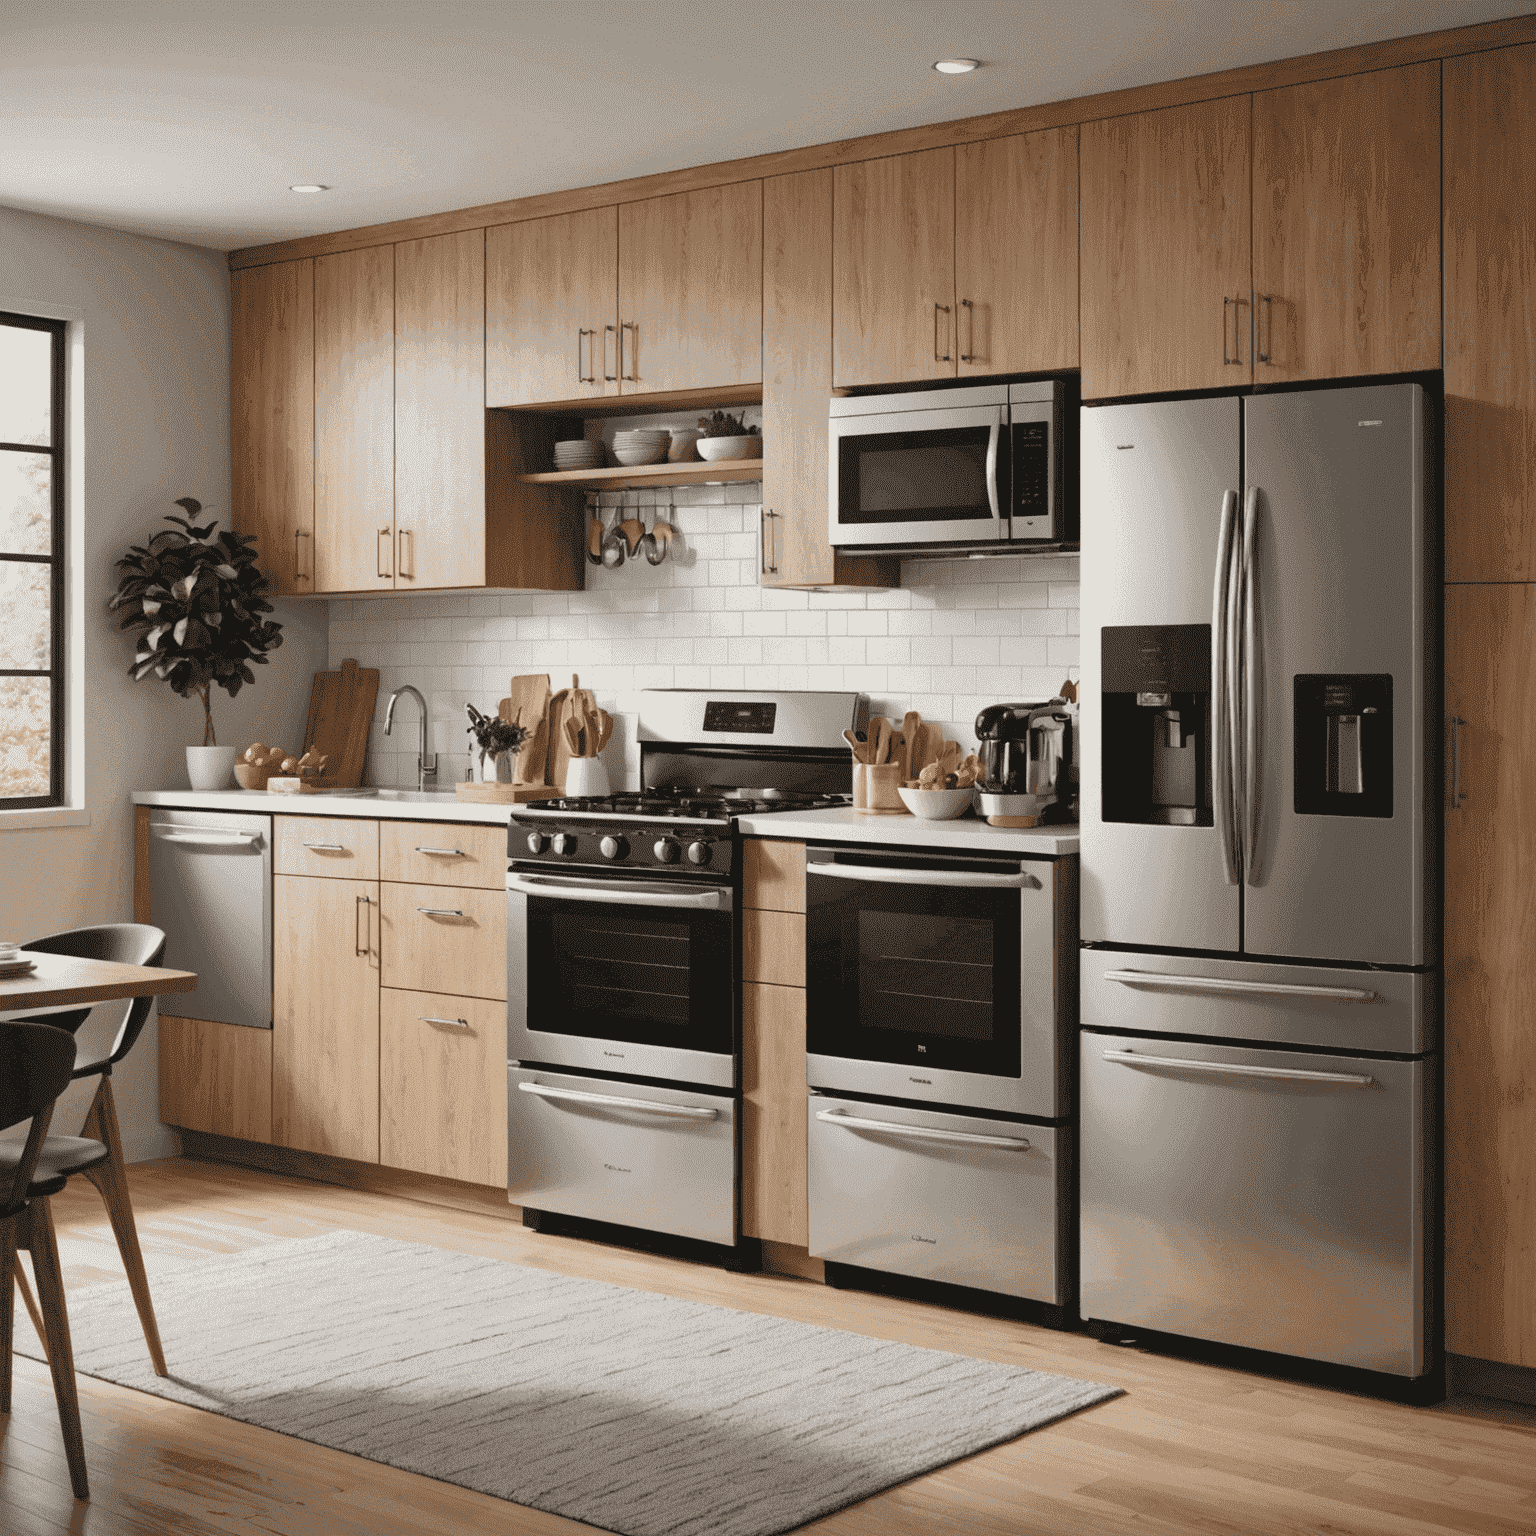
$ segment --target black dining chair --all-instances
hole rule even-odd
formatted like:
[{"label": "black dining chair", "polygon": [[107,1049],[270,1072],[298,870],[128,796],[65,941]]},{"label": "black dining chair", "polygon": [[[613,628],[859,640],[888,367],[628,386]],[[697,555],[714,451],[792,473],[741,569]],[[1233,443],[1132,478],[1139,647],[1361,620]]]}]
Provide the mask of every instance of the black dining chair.
[{"label": "black dining chair", "polygon": [[[41,1308],[41,1335],[48,1355],[74,1495],[83,1501],[89,1497],[84,1448],[62,1277],[49,1200],[64,1187],[69,1174],[49,1169],[45,1153],[54,1102],[70,1082],[76,1047],[70,1034],[37,1022],[0,1021],[0,1132],[32,1120],[26,1142],[4,1144],[13,1150],[0,1174],[0,1414],[11,1410],[14,1301],[18,1249],[31,1252]],[[76,1138],[53,1138],[71,1143],[71,1160],[81,1172],[91,1146],[98,1164],[109,1156],[106,1146]]]},{"label": "black dining chair", "polygon": [[[168,1375],[136,1229],[111,1085],[111,1073],[134,1046],[148,1019],[153,997],[132,998],[108,1052],[75,1061],[71,1080],[99,1077],[100,1081],[82,1129],[83,1138],[49,1137],[42,1150],[40,1165],[65,1178],[81,1172],[90,1180],[104,1199],[156,1375]],[[167,939],[162,930],[146,924],[118,923],[67,930],[22,944],[21,950],[151,967],[162,960]],[[39,1023],[75,1035],[94,1010],[88,1007],[28,1017],[24,1022]],[[23,1297],[36,1324],[37,1312],[22,1270],[16,1272]],[[14,1165],[14,1159],[0,1143],[0,1182]],[[105,1146],[106,1158],[96,1157],[94,1148]]]}]

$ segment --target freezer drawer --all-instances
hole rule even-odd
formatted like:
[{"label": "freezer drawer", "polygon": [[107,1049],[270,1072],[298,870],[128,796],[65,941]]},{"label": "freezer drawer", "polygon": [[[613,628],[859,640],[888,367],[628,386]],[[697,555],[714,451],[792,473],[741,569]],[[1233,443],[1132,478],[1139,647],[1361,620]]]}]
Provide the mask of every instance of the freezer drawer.
[{"label": "freezer drawer", "polygon": [[827,1260],[1061,1305],[1069,1300],[1068,1243],[1069,1133],[1055,1127],[811,1094],[808,1117],[809,1253]]},{"label": "freezer drawer", "polygon": [[730,1245],[737,1242],[737,1154],[739,1103],[730,1096],[702,1090],[669,1088],[511,1066],[508,1073],[508,1189],[511,1202],[540,1210]]},{"label": "freezer drawer", "polygon": [[1083,949],[1080,953],[1080,1008],[1083,1027],[1099,1030],[1182,1035],[1408,1055],[1437,1049],[1439,1038],[1439,987],[1436,973],[1387,972],[1168,955],[1126,950]]},{"label": "freezer drawer", "polygon": [[1085,1317],[1415,1378],[1430,1369],[1430,1260],[1425,1225],[1433,1160],[1427,1108],[1433,1099],[1434,1059],[1388,1061],[1083,1032],[1081,1039],[1081,1313]]}]

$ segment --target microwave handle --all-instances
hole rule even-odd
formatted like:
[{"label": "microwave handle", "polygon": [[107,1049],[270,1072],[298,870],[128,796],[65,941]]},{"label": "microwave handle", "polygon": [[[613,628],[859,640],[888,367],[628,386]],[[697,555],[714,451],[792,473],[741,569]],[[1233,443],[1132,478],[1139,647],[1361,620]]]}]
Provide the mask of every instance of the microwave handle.
[{"label": "microwave handle", "polygon": [[939,886],[988,889],[1041,889],[1041,881],[1029,872],[1013,875],[920,870],[872,866],[812,862],[808,864],[808,873],[845,879],[918,886]]},{"label": "microwave handle", "polygon": [[993,520],[1001,523],[1000,498],[998,484],[998,469],[1000,440],[1002,428],[1000,412],[999,418],[993,422],[990,429],[986,460],[986,478],[988,499]]}]

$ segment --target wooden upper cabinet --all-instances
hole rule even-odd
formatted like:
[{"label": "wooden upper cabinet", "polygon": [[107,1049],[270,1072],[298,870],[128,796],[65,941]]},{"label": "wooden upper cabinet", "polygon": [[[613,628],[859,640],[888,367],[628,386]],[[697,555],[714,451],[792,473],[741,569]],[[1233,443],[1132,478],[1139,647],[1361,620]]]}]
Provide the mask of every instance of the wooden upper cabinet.
[{"label": "wooden upper cabinet", "polygon": [[1445,575],[1452,582],[1536,581],[1536,201],[1530,194],[1531,167],[1536,161],[1536,45],[1447,59],[1444,66],[1445,492]]},{"label": "wooden upper cabinet", "polygon": [[1241,386],[1253,381],[1250,202],[1250,97],[1245,95],[1087,123],[1081,129],[1081,362],[1084,399]]},{"label": "wooden upper cabinet", "polygon": [[493,227],[486,234],[486,400],[492,407],[575,401],[617,394],[617,336],[618,208],[606,207]]},{"label": "wooden upper cabinet", "polygon": [[395,585],[401,590],[481,586],[486,582],[485,230],[474,230],[399,243],[395,248]]},{"label": "wooden upper cabinet", "polygon": [[837,166],[833,172],[834,385],[841,388],[955,377],[955,149],[947,147]]},{"label": "wooden upper cabinet", "polygon": [[1529,877],[1536,778],[1536,587],[1508,583],[1451,586],[1446,593],[1446,716],[1463,720],[1458,733],[1460,808],[1445,810],[1445,987],[1444,1064],[1446,1200],[1445,1345],[1452,1352],[1517,1366],[1536,1367],[1536,1196],[1532,1186],[1532,1148],[1536,1146],[1536,976],[1530,964],[1531,936],[1536,930],[1536,887]]},{"label": "wooden upper cabinet", "polygon": [[650,394],[756,384],[762,381],[762,183],[755,180],[625,204],[618,209],[619,391],[622,395]]},{"label": "wooden upper cabinet", "polygon": [[232,523],[236,530],[256,536],[260,570],[270,578],[275,595],[314,592],[315,470],[314,415],[314,260],[304,259],[236,271],[231,274],[231,369]]},{"label": "wooden upper cabinet", "polygon": [[1078,128],[1068,127],[957,146],[955,151],[954,248],[958,373],[960,377],[1076,369],[1079,364],[1078,217]]},{"label": "wooden upper cabinet", "polygon": [[1258,384],[1435,369],[1441,365],[1440,243],[1440,64],[1433,62],[1262,92],[1253,101],[1254,290],[1256,380]]},{"label": "wooden upper cabinet", "polygon": [[315,423],[315,592],[342,592],[392,588],[394,524],[394,246],[387,245],[316,258],[314,271]]}]

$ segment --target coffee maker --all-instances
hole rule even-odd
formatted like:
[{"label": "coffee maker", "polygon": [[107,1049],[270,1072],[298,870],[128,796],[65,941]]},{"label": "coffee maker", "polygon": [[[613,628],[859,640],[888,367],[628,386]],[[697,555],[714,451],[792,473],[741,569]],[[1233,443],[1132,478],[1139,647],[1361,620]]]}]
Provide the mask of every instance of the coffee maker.
[{"label": "coffee maker", "polygon": [[995,704],[981,711],[974,724],[982,767],[980,786],[984,797],[1010,797],[1009,810],[1037,817],[1048,813],[1067,820],[1074,814],[1077,788],[1075,752],[1075,708],[1062,696],[1047,700]]}]

